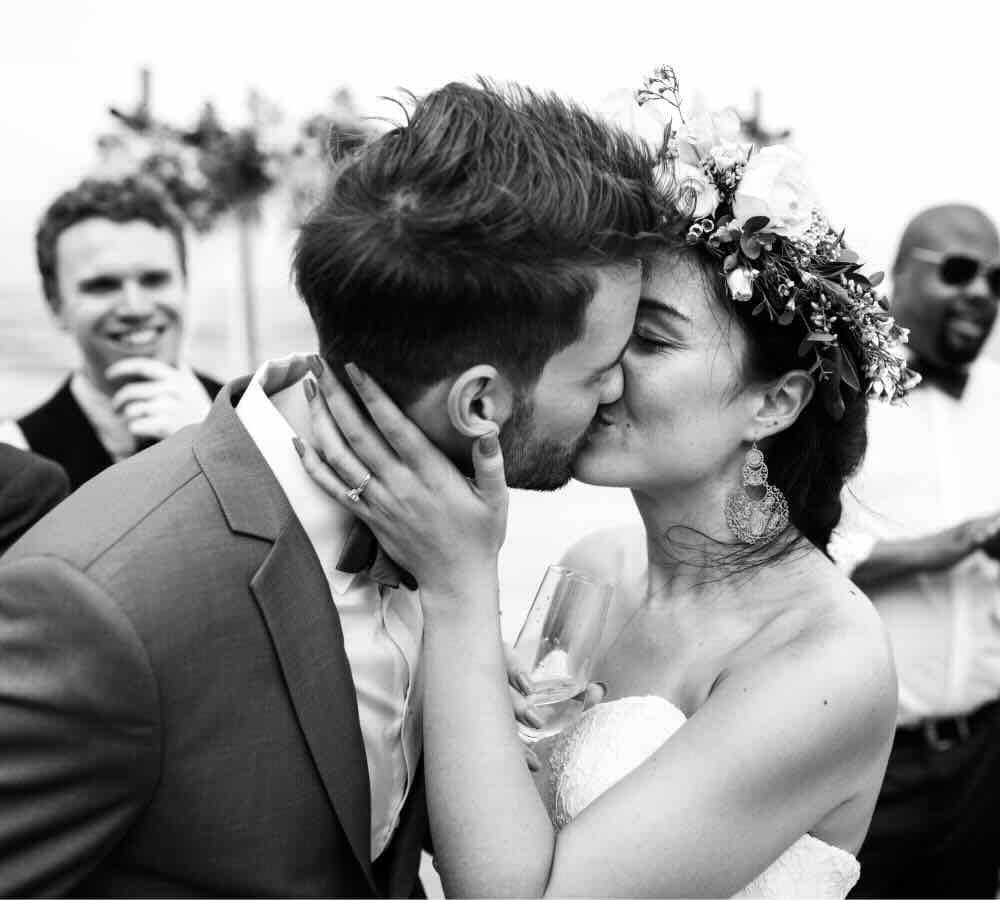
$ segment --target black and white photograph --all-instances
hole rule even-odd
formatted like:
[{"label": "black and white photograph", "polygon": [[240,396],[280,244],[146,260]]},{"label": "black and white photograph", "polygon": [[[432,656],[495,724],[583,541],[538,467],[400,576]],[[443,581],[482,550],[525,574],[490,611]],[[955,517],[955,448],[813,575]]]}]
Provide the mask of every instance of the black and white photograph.
[{"label": "black and white photograph", "polygon": [[5,8],[0,146],[0,897],[311,897],[998,898],[1000,893],[1000,266],[999,128],[994,17],[971,0],[939,4],[666,3],[252,2],[38,0]]}]

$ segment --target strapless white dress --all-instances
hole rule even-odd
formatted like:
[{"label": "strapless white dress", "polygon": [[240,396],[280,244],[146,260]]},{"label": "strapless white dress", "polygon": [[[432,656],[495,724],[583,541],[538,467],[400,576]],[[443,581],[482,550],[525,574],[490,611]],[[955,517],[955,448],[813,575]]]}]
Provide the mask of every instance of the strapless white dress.
[{"label": "strapless white dress", "polygon": [[[561,829],[597,797],[642,763],[686,721],[684,714],[670,702],[658,696],[625,697],[595,706],[565,731],[536,745],[536,750],[547,762],[548,773],[542,788],[543,798],[554,826]],[[859,863],[852,854],[806,834],[797,841],[747,887],[738,893],[737,897],[790,898],[844,898],[856,882],[860,873]]]}]

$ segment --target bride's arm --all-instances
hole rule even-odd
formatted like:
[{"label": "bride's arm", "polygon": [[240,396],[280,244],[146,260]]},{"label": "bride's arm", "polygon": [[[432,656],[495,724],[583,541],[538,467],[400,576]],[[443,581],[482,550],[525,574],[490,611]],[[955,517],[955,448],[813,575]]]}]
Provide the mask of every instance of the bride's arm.
[{"label": "bride's arm", "polygon": [[[510,713],[498,623],[496,552],[502,538],[506,496],[499,453],[474,452],[476,484],[469,484],[369,381],[358,388],[386,440],[382,440],[357,414],[347,395],[333,391],[331,405],[350,447],[321,422],[323,404],[317,404],[317,435],[335,471],[363,462],[377,474],[356,511],[379,535],[391,555],[417,575],[425,617],[425,770],[435,849],[445,888],[450,895],[485,896],[724,896],[742,888],[802,835],[878,776],[894,726],[895,698],[891,659],[873,611],[871,627],[800,636],[762,662],[726,673],[702,708],[647,761],[600,797],[555,837],[523,761]],[[307,455],[308,467],[332,495],[348,505],[345,484]]]},{"label": "bride's arm", "polygon": [[[547,882],[554,846],[554,832],[525,762],[508,694],[508,672],[499,626],[497,555],[505,534],[508,491],[497,437],[480,439],[472,452],[476,478],[469,482],[394,405],[369,377],[347,368],[379,431],[361,416],[350,396],[325,367],[319,376],[321,391],[308,391],[314,436],[326,462],[307,446],[297,445],[309,474],[333,497],[371,526],[388,554],[417,578],[423,612],[424,768],[436,863],[448,896],[541,896]],[[373,474],[357,504],[347,497],[349,486],[358,483],[366,470]]]}]

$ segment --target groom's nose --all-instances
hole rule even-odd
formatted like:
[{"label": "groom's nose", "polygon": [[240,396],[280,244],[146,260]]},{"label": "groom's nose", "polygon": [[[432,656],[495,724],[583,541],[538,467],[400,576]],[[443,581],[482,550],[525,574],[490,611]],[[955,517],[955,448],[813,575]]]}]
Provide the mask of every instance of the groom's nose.
[{"label": "groom's nose", "polygon": [[607,373],[601,384],[600,405],[605,405],[616,402],[622,395],[624,387],[624,379],[623,370],[620,363]]}]

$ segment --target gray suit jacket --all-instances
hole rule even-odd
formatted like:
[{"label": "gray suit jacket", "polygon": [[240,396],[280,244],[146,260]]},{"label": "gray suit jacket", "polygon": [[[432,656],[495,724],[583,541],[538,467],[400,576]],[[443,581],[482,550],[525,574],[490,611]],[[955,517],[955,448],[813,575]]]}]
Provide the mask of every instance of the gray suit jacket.
[{"label": "gray suit jacket", "polygon": [[188,429],[101,474],[78,491],[18,542],[0,562],[0,892],[7,894],[169,895],[406,896],[420,892],[417,870],[427,825],[422,778],[416,778],[395,839],[373,867],[369,861],[369,784],[354,687],[335,606],[313,548],[274,477],[234,413],[246,378],[224,387],[203,426]]}]

